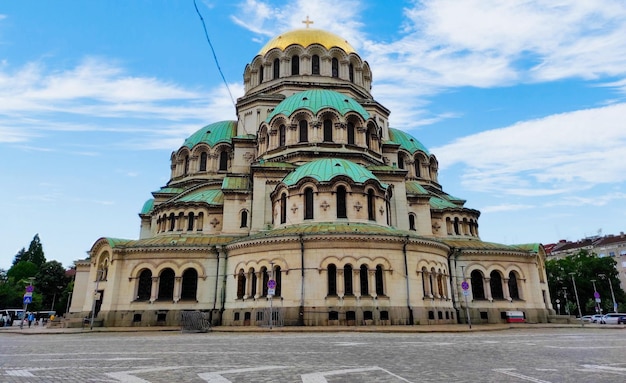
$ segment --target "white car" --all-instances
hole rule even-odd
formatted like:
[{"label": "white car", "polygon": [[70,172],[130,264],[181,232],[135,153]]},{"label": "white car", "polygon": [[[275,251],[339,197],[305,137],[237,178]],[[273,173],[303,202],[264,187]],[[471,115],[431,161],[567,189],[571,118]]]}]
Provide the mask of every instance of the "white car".
[{"label": "white car", "polygon": [[591,316],[591,323],[602,323],[603,315],[596,314]]},{"label": "white car", "polygon": [[620,318],[626,316],[626,314],[624,313],[610,313],[603,316],[600,323],[607,324],[620,324]]}]

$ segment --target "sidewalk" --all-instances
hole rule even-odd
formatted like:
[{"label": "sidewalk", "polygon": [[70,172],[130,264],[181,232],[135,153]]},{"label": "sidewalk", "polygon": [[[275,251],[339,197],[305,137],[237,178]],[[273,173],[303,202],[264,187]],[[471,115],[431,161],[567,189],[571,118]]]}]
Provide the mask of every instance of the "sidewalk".
[{"label": "sidewalk", "polygon": [[[352,332],[407,333],[450,333],[496,331],[502,331],[512,329],[562,328],[581,328],[580,324],[562,324],[540,323],[538,324],[488,324],[472,325],[471,329],[465,324],[431,325],[399,326],[292,326],[267,328],[254,326],[221,326],[213,327],[209,332],[240,333],[245,333],[249,332],[260,333],[274,332],[323,333]],[[28,335],[43,334],[74,334],[104,332],[146,332],[181,331],[180,326],[123,327],[94,327],[91,331],[88,326],[81,328],[67,328],[55,327],[51,328],[35,326],[21,328],[17,326],[0,328],[0,334],[9,333]],[[584,328],[598,329],[603,328],[620,328],[625,329],[626,325],[615,325],[585,324]]]}]

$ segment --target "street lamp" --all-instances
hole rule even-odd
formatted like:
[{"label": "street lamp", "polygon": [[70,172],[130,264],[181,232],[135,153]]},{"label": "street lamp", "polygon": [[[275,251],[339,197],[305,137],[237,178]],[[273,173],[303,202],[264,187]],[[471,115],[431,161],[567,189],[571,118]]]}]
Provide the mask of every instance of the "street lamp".
[{"label": "street lamp", "polygon": [[595,309],[596,313],[601,315],[602,313],[600,305],[600,301],[601,301],[599,293],[597,291],[595,283],[596,280],[594,279],[589,280],[592,282],[594,290]]},{"label": "street lamp", "polygon": [[613,303],[614,312],[617,313],[617,304],[615,298],[613,289],[611,279],[606,276],[605,274],[598,274],[598,276],[603,278],[604,279],[608,279],[610,287],[611,294]]},{"label": "street lamp", "polygon": [[579,313],[579,315],[581,323],[581,327],[584,327],[584,321],[583,321],[581,309],[575,281],[574,277],[575,273],[573,272],[569,273],[569,274],[571,277],[573,284],[575,295]]}]

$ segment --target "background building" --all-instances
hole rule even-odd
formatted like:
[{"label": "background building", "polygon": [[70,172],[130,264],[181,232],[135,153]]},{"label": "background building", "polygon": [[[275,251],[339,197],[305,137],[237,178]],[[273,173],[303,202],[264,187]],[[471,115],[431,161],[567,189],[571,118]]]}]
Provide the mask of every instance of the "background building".
[{"label": "background building", "polygon": [[[373,77],[369,66],[343,38],[322,30],[302,29],[281,34],[266,44],[244,69],[245,95],[237,101],[237,120],[215,122],[196,131],[171,156],[171,179],[142,207],[140,239],[99,238],[91,249],[89,259],[78,263],[71,313],[77,317],[88,316],[93,309],[106,326],[177,324],[183,310],[209,311],[214,325],[256,325],[268,323],[270,303],[275,311],[273,320],[288,325],[339,325],[456,323],[465,320],[465,303],[461,282],[468,281],[469,311],[473,322],[502,322],[506,310],[521,310],[530,322],[545,322],[552,311],[546,280],[544,247],[537,245],[510,246],[480,241],[477,210],[466,207],[463,199],[448,195],[438,181],[438,159],[413,137],[388,123],[389,110],[375,100],[370,93]],[[272,301],[268,281],[276,281]]]}]

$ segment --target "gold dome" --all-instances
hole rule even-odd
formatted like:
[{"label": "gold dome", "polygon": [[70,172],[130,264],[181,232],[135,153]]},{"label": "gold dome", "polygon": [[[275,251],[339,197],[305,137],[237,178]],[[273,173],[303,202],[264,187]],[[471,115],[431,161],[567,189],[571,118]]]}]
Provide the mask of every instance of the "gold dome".
[{"label": "gold dome", "polygon": [[272,49],[277,48],[283,50],[289,46],[295,44],[299,44],[305,48],[313,44],[319,44],[328,49],[335,47],[341,48],[348,54],[355,53],[354,48],[344,39],[332,33],[323,30],[315,29],[298,29],[296,30],[288,31],[272,39],[260,50],[259,55],[264,55]]}]

